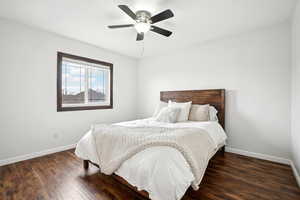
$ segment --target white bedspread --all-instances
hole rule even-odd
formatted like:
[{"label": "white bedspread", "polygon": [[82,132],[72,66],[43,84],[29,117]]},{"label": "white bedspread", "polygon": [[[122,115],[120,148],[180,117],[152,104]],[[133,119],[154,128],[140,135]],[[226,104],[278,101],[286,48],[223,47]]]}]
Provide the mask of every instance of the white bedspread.
[{"label": "white bedspread", "polygon": [[[115,173],[125,179],[132,185],[136,186],[140,190],[144,190],[148,192],[151,199],[158,200],[174,200],[181,199],[189,186],[194,179],[194,177],[187,162],[179,151],[173,148],[164,146],[165,147],[153,147],[146,149],[135,155],[123,163],[119,169]],[[201,128],[208,132],[213,140],[215,147],[215,151],[211,153],[211,158],[220,146],[225,145],[226,134],[220,125],[216,122],[185,122],[170,124],[172,123],[163,123],[154,121],[151,117],[147,119],[118,123],[119,126],[140,127],[150,126],[174,128]],[[78,142],[75,153],[79,157],[86,160],[90,160],[95,163],[99,164],[95,146],[95,142],[90,131]]]}]

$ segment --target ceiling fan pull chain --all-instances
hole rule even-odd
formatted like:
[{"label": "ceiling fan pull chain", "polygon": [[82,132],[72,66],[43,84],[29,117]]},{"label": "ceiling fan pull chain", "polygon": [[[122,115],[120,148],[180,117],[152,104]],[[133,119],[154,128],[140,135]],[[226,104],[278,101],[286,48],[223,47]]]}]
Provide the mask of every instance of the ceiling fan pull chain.
[{"label": "ceiling fan pull chain", "polygon": [[145,45],[145,40],[143,40],[142,43],[142,49],[141,53],[141,57],[142,59],[144,55]]}]

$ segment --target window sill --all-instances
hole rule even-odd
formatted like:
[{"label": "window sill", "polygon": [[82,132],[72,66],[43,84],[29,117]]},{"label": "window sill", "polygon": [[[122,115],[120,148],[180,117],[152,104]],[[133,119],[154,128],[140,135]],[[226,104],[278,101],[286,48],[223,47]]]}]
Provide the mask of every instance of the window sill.
[{"label": "window sill", "polygon": [[68,107],[57,107],[57,112],[70,111],[77,111],[92,110],[108,109],[113,109],[113,106],[111,105],[107,105],[103,106],[79,106],[73,107],[75,106],[70,107],[72,106]]}]

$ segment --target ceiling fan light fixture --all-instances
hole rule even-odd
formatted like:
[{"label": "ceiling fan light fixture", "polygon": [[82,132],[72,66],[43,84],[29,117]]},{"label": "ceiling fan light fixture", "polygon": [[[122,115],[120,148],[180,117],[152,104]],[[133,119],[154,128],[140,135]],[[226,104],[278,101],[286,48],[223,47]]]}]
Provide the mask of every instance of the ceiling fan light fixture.
[{"label": "ceiling fan light fixture", "polygon": [[134,27],[135,27],[136,31],[139,33],[146,33],[150,30],[151,26],[150,23],[141,22],[137,22]]}]

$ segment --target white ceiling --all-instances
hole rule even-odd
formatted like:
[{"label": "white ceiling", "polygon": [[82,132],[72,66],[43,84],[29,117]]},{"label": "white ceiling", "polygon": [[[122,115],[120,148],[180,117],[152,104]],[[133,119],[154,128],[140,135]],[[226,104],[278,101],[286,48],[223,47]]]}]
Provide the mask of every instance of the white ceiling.
[{"label": "white ceiling", "polygon": [[[14,20],[65,36],[85,42],[126,55],[139,58],[142,54],[144,44],[144,56],[150,56],[157,55],[198,43],[224,36],[238,33],[273,24],[287,20],[291,15],[297,0],[190,0],[186,1],[182,0],[0,0],[0,17]],[[169,39],[152,32],[147,33],[144,42],[136,42],[136,32],[131,28],[115,30],[108,29],[106,25],[133,23],[132,19],[123,13],[117,6],[119,4],[127,4],[133,11],[144,9],[149,11],[154,14],[169,8],[174,12],[175,17],[165,21],[157,23],[157,25],[173,31],[173,35]]]}]

